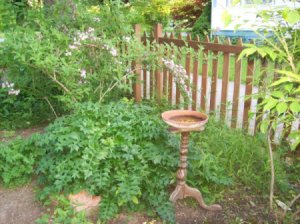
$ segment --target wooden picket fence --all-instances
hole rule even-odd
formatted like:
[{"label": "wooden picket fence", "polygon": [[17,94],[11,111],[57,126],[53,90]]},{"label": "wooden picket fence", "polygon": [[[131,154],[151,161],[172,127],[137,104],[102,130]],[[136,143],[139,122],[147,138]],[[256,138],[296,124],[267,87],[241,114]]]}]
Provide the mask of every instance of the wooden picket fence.
[{"label": "wooden picket fence", "polygon": [[[173,77],[170,72],[161,66],[155,66],[154,71],[147,65],[140,64],[137,62],[132,63],[136,70],[136,81],[133,87],[135,100],[138,102],[145,98],[154,98],[158,100],[166,99],[172,104],[179,107],[185,107],[194,110],[200,110],[207,113],[219,114],[220,118],[226,121],[233,128],[242,128],[253,133],[257,130],[261,119],[251,118],[251,127],[249,128],[250,121],[249,112],[254,110],[257,114],[261,114],[261,111],[256,111],[255,105],[261,102],[261,99],[257,100],[252,97],[254,88],[258,92],[261,88],[265,88],[265,80],[267,77],[273,79],[277,77],[274,73],[274,64],[272,65],[266,60],[259,58],[249,57],[242,60],[238,60],[239,55],[244,48],[241,38],[233,45],[228,38],[223,44],[217,37],[212,42],[207,36],[204,41],[200,41],[198,37],[193,40],[189,34],[184,39],[180,33],[177,37],[172,33],[163,35],[162,25],[156,24],[150,36],[145,33],[141,36],[141,29],[140,25],[135,25],[135,33],[138,39],[145,44],[155,42],[162,46],[167,45],[179,48],[191,48],[193,53],[175,55],[185,62],[183,62],[186,71],[192,82],[192,89],[191,104],[187,106],[182,106],[181,102],[182,100],[179,89],[174,82]],[[260,73],[261,81],[254,82],[255,76]],[[230,70],[233,74],[233,80],[230,81]],[[199,60],[199,54],[202,54],[202,60]],[[230,66],[234,61],[234,66]],[[271,66],[273,69],[267,69]],[[242,83],[242,74],[244,78]],[[232,96],[231,100],[228,95]]]}]

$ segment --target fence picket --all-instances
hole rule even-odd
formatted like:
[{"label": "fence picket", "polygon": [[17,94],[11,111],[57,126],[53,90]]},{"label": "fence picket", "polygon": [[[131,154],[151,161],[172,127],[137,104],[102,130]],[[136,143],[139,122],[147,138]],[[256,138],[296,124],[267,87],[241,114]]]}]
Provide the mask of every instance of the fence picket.
[{"label": "fence picket", "polygon": [[[258,91],[265,88],[266,79],[267,77],[267,71],[268,63],[266,59],[264,58],[262,59],[261,70],[262,74],[259,81],[259,89]],[[261,108],[257,108],[256,114],[255,129],[255,133],[259,130],[260,124],[262,120],[263,109]],[[257,103],[258,106],[263,100],[262,98],[258,98]]]},{"label": "fence picket", "polygon": [[[206,49],[204,49],[203,54],[202,71],[201,91],[201,99],[200,106],[201,110],[205,112],[206,110],[206,103],[207,87],[208,69],[208,50]],[[209,43],[209,38],[207,35],[204,42]]]},{"label": "fence picket", "polygon": [[246,131],[247,133],[249,126],[249,112],[251,107],[252,97],[251,97],[253,85],[254,66],[254,60],[250,58],[248,58],[247,63],[246,83],[245,92],[245,98],[246,96],[244,103],[243,123],[243,127]]},{"label": "fence picket", "polygon": [[[138,58],[136,62],[135,60],[133,63],[133,68],[135,68],[136,79],[134,85],[134,94],[136,102],[140,102],[142,98],[141,95],[141,81],[142,83],[141,76],[141,64],[140,66],[139,61]],[[135,34],[138,40],[141,40],[141,26],[137,24],[137,25],[134,26]]]},{"label": "fence picket", "polygon": [[[189,86],[191,78],[190,75],[190,66],[191,62],[190,58],[191,56],[190,52],[187,52],[186,57],[185,63],[185,67],[186,73],[188,77],[188,83],[187,90],[190,91],[190,86]],[[190,34],[188,34],[186,40],[189,41],[191,40],[191,38]],[[188,102],[185,102],[185,109],[188,109],[189,107]]]},{"label": "fence picket", "polygon": [[[178,84],[176,84],[176,105],[180,105],[180,89]],[[178,57],[178,61],[181,62],[181,55],[180,53],[176,56]],[[182,38],[181,33],[178,34],[178,39],[181,40]],[[179,51],[181,50],[179,49],[178,49]]]},{"label": "fence picket", "polygon": [[[168,93],[169,91],[168,100],[169,98],[169,103],[172,104],[173,94],[173,75],[170,71],[169,74],[169,87],[168,85],[169,90]],[[170,39],[174,39],[174,34],[175,33],[171,32],[170,37]],[[174,50],[172,46],[171,53],[171,58],[174,54]]]},{"label": "fence picket", "polygon": [[[166,96],[167,96],[168,90],[168,74],[169,76],[167,68],[164,65],[163,67],[163,83],[162,88],[163,88],[162,92],[163,90],[163,95]],[[164,55],[165,57],[169,57],[169,53],[167,48],[165,48],[164,51]],[[164,36],[164,38],[167,38],[167,33],[165,33]]]},{"label": "fence picket", "polygon": [[[220,116],[222,120],[225,120],[226,117],[227,103],[228,85],[229,81],[229,68],[230,58],[230,54],[226,52],[224,52],[223,61],[222,87],[221,98],[221,112]],[[230,39],[227,39],[225,43],[225,44],[230,45]]]},{"label": "fence picket", "polygon": [[[153,70],[153,65],[150,65],[149,77],[150,81],[149,92],[150,90],[150,99],[154,98],[155,96],[155,74]],[[149,38],[152,44],[153,40],[155,40],[154,36],[154,32],[151,32],[151,34]],[[152,46],[150,46],[150,49],[153,50],[155,49],[151,49]]]},{"label": "fence picket", "polygon": [[[163,77],[159,66],[161,65],[161,61],[160,60],[158,67],[157,65],[155,70],[156,88],[156,95],[159,102],[162,98],[163,88]],[[162,25],[160,24],[155,24],[154,27],[154,37],[157,44],[159,43],[159,39],[162,35]],[[157,48],[156,50],[158,50]]]},{"label": "fence picket", "polygon": [[147,96],[147,85],[148,87],[147,80],[147,66],[148,65],[144,64],[143,69],[143,98],[145,98],[146,100]]},{"label": "fence picket", "polygon": [[[145,63],[143,66],[143,98],[145,98],[146,100],[147,96],[147,90],[148,86],[147,81],[147,66]],[[142,43],[145,45],[146,45],[147,35],[145,31],[144,31],[143,35],[141,39]]]},{"label": "fence picket", "polygon": [[[210,105],[210,112],[214,112],[216,108],[216,96],[217,90],[218,72],[218,58],[219,52],[217,51],[213,51],[212,70],[211,87]],[[217,37],[215,37],[214,42],[216,44],[220,43],[219,42],[219,38]]]},{"label": "fence picket", "polygon": [[[234,89],[232,109],[232,113],[231,126],[232,128],[236,128],[237,126],[238,115],[239,103],[240,94],[241,78],[241,60],[238,60],[239,54],[236,54],[235,57],[235,72],[234,85]],[[240,38],[237,43],[238,46],[242,46],[242,39]]]},{"label": "fence picket", "polygon": [[[197,100],[198,84],[198,64],[199,66],[198,50],[194,52],[193,69],[193,81],[192,98],[192,110],[196,110],[197,106]],[[199,41],[199,36],[196,36],[196,41]]]}]

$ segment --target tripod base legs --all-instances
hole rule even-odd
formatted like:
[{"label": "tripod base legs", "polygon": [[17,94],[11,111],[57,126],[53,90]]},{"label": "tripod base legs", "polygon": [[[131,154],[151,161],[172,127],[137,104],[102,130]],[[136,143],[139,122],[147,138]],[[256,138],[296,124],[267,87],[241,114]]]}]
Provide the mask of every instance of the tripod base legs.
[{"label": "tripod base legs", "polygon": [[173,192],[170,197],[170,202],[171,200],[174,204],[178,199],[182,199],[188,197],[192,197],[196,199],[201,207],[207,210],[212,211],[218,211],[222,209],[222,208],[220,205],[216,204],[210,205],[206,205],[203,199],[201,192],[195,188],[192,188],[187,185],[188,184],[184,184],[182,185],[177,185],[175,190]]}]

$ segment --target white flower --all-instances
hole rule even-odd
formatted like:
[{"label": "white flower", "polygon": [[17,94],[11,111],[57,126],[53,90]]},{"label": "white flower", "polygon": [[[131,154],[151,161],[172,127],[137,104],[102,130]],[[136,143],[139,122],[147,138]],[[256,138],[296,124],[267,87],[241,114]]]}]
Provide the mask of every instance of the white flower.
[{"label": "white flower", "polygon": [[111,48],[110,50],[110,54],[114,57],[118,56],[117,55],[117,50],[115,48]]},{"label": "white flower", "polygon": [[102,47],[102,49],[104,49],[108,51],[109,51],[110,54],[114,57],[118,56],[117,55],[117,50],[115,48],[108,46],[110,45],[104,44]]},{"label": "white flower", "polygon": [[125,42],[130,42],[131,38],[127,36],[124,36],[123,39]]},{"label": "white flower", "polygon": [[79,80],[78,83],[79,84],[81,85],[82,84],[86,83],[86,81]]},{"label": "white flower", "polygon": [[102,49],[110,50],[109,49],[111,48],[106,44],[105,43],[102,47]]},{"label": "white flower", "polygon": [[81,78],[85,79],[86,77],[86,71],[87,70],[83,69],[79,72],[81,72],[80,77],[81,75]]},{"label": "white flower", "polygon": [[125,73],[132,74],[132,70],[129,68],[128,67],[125,71],[127,72]]},{"label": "white flower", "polygon": [[71,56],[72,54],[72,52],[68,51],[65,53],[65,56]]},{"label": "white flower", "polygon": [[185,69],[181,65],[177,65],[173,60],[163,59],[162,60],[163,64],[171,71],[171,73],[174,77],[174,81],[180,85],[181,89],[183,89],[185,93],[186,93],[188,97],[191,97],[191,92],[188,87],[187,83],[190,83],[189,77],[187,74]]},{"label": "white flower", "polygon": [[87,31],[87,32],[91,33],[95,31],[95,29],[91,27],[89,27]]},{"label": "white flower", "polygon": [[93,20],[95,22],[100,22],[101,21],[99,17],[94,17]]},{"label": "white flower", "polygon": [[7,83],[9,82],[3,82],[2,84],[2,88],[6,88],[7,87]]},{"label": "white flower", "polygon": [[78,47],[74,45],[69,45],[69,48],[73,50],[73,49],[77,49]]},{"label": "white flower", "polygon": [[2,88],[13,88],[14,87],[14,83],[10,83],[6,81],[7,82],[3,82],[2,84]]},{"label": "white flower", "polygon": [[14,88],[15,84],[14,83],[10,83],[7,81],[6,81],[2,83],[1,86],[3,88],[8,88],[8,94],[11,95],[18,95],[20,92],[20,90],[15,90]]},{"label": "white flower", "polygon": [[20,91],[21,90],[18,90],[10,89],[8,92],[9,95],[19,95]]}]

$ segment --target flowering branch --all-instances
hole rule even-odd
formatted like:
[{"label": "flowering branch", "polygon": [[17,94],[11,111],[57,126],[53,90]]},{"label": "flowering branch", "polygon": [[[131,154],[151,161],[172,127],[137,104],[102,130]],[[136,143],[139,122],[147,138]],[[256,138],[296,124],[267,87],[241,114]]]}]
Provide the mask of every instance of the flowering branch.
[{"label": "flowering branch", "polygon": [[190,90],[189,87],[191,85],[189,77],[182,65],[178,65],[172,60],[167,59],[163,58],[162,61],[166,68],[171,71],[171,75],[173,75],[174,79],[174,80],[184,92],[188,98],[189,99],[191,98],[191,94],[192,95]]}]

